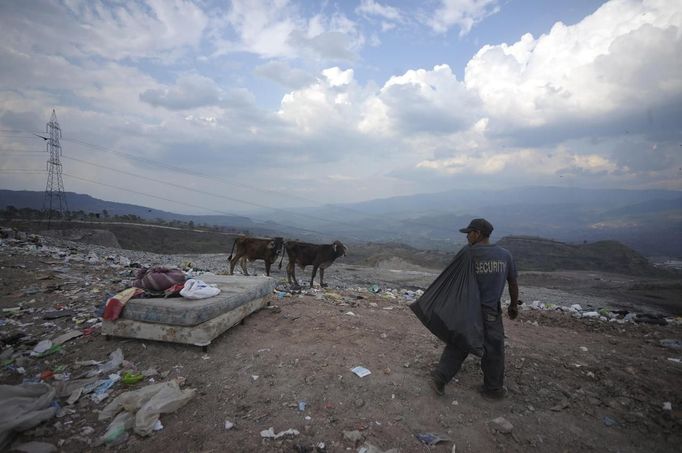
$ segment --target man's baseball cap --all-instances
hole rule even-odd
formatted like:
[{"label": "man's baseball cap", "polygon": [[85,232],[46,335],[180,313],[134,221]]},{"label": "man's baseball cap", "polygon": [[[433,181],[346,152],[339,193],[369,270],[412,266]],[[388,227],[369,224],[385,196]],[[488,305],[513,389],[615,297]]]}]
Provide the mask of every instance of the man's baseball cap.
[{"label": "man's baseball cap", "polygon": [[459,230],[460,232],[464,233],[468,233],[471,231],[478,231],[484,235],[489,236],[492,232],[494,228],[491,223],[486,220],[482,218],[476,218],[478,219],[473,219],[467,227]]}]

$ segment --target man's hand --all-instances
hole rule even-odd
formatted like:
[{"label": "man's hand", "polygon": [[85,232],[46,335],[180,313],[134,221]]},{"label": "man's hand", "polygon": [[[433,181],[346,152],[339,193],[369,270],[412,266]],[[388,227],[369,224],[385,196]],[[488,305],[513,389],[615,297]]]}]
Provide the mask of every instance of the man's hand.
[{"label": "man's hand", "polygon": [[512,320],[517,318],[518,314],[518,305],[523,303],[519,298],[519,292],[518,283],[514,280],[508,280],[508,286],[510,298],[510,304],[508,308],[508,315]]}]

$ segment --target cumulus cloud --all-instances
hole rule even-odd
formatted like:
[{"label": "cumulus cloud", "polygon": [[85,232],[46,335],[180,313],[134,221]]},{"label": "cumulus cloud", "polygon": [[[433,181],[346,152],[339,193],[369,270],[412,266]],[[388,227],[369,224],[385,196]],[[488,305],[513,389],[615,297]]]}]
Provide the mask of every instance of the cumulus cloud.
[{"label": "cumulus cloud", "polygon": [[441,0],[441,5],[426,22],[436,33],[446,33],[452,26],[457,26],[460,30],[459,35],[463,36],[469,33],[475,24],[479,23],[485,18],[498,12],[499,8],[497,0]]},{"label": "cumulus cloud", "polygon": [[[548,33],[537,38],[527,34],[514,44],[485,45],[470,61],[465,70],[464,92],[476,99],[473,118],[481,118],[473,128],[446,131],[438,142],[426,136],[414,143],[430,156],[417,163],[417,169],[443,174],[501,174],[508,178],[512,174],[573,176],[585,179],[592,175],[630,183],[636,178],[649,179],[655,172],[662,181],[671,177],[670,170],[680,166],[678,138],[670,134],[682,115],[682,67],[678,63],[682,54],[682,5],[677,2],[614,0],[573,26],[556,23]],[[397,95],[407,107],[399,110],[401,102],[387,103],[386,118],[396,118],[396,111],[405,116],[413,104],[405,102],[405,93]],[[416,117],[429,118],[417,112]]]},{"label": "cumulus cloud", "polygon": [[678,64],[682,42],[682,5],[676,2],[643,2],[632,0],[616,0],[602,6],[594,13],[572,27],[557,22],[548,34],[535,38],[527,33],[515,44],[485,45],[466,66],[465,77],[466,87],[479,95],[496,127],[513,129],[538,127],[576,121],[589,122],[607,117],[614,119],[641,111],[644,106],[659,105],[681,97],[682,91],[682,67]]},{"label": "cumulus cloud", "polygon": [[307,72],[301,69],[291,67],[286,61],[270,61],[262,65],[258,66],[253,70],[255,74],[272,80],[290,89],[297,89],[308,85],[314,82],[315,78]]},{"label": "cumulus cloud", "polygon": [[378,17],[382,19],[382,23],[387,24],[398,22],[402,22],[404,20],[402,11],[395,7],[382,4],[373,0],[362,0],[356,9],[356,13],[369,17]]},{"label": "cumulus cloud", "polygon": [[480,111],[478,99],[470,94],[462,82],[458,81],[448,65],[437,65],[431,70],[411,70],[400,76],[391,77],[382,88],[379,97],[388,108],[388,116],[393,123],[394,129],[412,132],[423,132],[440,133],[457,131],[467,127],[476,120]]},{"label": "cumulus cloud", "polygon": [[231,40],[221,37],[215,40],[218,47],[217,54],[239,51],[248,51],[262,56],[266,58],[283,57],[291,57],[295,56],[295,51],[290,44],[289,37],[293,32],[304,25],[293,6],[278,0],[258,0],[254,1],[240,0],[234,0],[231,4],[230,12],[221,21],[214,24],[217,33],[225,33],[224,27],[228,27],[236,32],[237,39]]},{"label": "cumulus cloud", "polygon": [[156,107],[164,107],[171,110],[182,110],[205,106],[216,105],[220,99],[220,91],[214,81],[205,77],[195,74],[188,74],[178,78],[175,86],[159,89],[149,89],[140,94],[140,100]]},{"label": "cumulus cloud", "polygon": [[[39,9],[29,2],[19,2],[3,3],[0,7],[0,14],[4,15],[3,24],[4,35],[13,48],[29,53],[59,54],[74,58],[86,58],[97,56],[107,59],[120,60],[127,58],[175,59],[185,54],[187,49],[196,48],[199,44],[208,21],[206,14],[197,6],[191,2],[181,0],[167,1],[152,0],[145,2],[124,2],[113,8],[105,2],[98,0],[88,1],[74,0],[67,2],[50,1],[41,3]],[[32,24],[31,29],[34,39],[27,39],[24,30],[27,23]],[[59,30],[53,31],[58,22]]]},{"label": "cumulus cloud", "polygon": [[237,52],[250,52],[265,58],[287,58],[310,57],[334,60],[355,60],[355,52],[364,45],[364,37],[354,22],[341,13],[335,13],[330,16],[318,14],[306,19],[296,6],[280,0],[233,0],[229,13],[214,22],[212,34],[217,36],[213,43],[216,48],[214,56]]},{"label": "cumulus cloud", "polygon": [[354,99],[357,94],[357,88],[353,82],[353,70],[344,71],[337,67],[333,67],[323,71],[323,76],[314,84],[305,88],[288,93],[283,97],[278,114],[284,121],[294,124],[305,134],[314,134],[323,133],[333,126],[346,130],[352,129],[353,120],[355,116]]}]

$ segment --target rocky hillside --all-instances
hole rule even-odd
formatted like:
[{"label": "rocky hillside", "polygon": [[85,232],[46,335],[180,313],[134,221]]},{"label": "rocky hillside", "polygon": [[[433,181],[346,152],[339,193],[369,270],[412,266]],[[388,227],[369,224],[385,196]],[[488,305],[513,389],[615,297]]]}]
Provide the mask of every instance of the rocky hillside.
[{"label": "rocky hillside", "polygon": [[510,236],[501,239],[498,244],[509,250],[515,258],[519,269],[526,270],[548,271],[565,270],[592,270],[633,275],[642,274],[648,275],[658,273],[657,269],[650,264],[646,258],[630,248],[616,241],[602,241],[577,245],[569,244],[535,237],[515,236]]},{"label": "rocky hillside", "polygon": [[[11,222],[6,225],[25,231],[91,244],[116,247],[118,243],[122,249],[167,254],[196,253],[229,253],[235,235],[217,232],[185,229],[146,224],[142,225],[102,222],[85,223],[77,222],[54,222],[49,231],[45,222]],[[498,243],[512,252],[519,269],[529,271],[588,270],[635,275],[655,275],[663,272],[650,264],[646,258],[632,249],[616,241],[601,241],[576,245],[531,236],[509,236],[501,238]],[[419,249],[395,242],[373,242],[369,243],[347,243],[350,251],[343,261],[347,263],[380,268],[384,262],[398,259],[404,263],[401,267],[412,265],[434,269],[442,269],[448,264],[462,244],[454,245],[450,252]]]}]

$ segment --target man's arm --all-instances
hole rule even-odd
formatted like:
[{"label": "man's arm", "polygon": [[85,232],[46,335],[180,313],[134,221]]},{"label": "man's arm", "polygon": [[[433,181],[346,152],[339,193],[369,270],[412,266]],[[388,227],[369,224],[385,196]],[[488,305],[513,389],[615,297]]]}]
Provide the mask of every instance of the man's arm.
[{"label": "man's arm", "polygon": [[518,315],[518,305],[519,289],[517,281],[509,279],[508,282],[508,287],[510,298],[510,304],[508,308],[508,314],[511,319],[515,319]]}]

